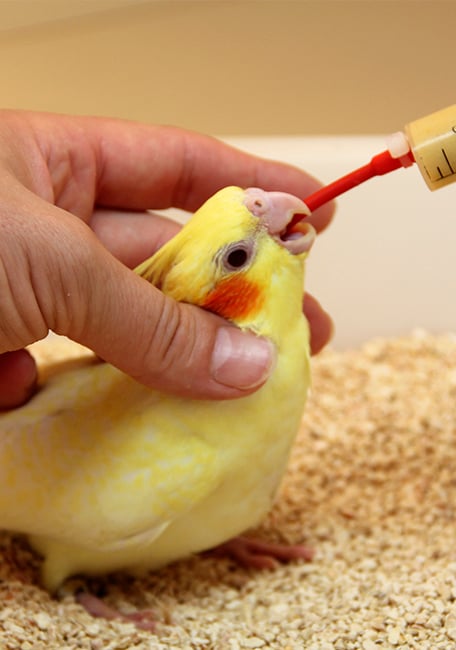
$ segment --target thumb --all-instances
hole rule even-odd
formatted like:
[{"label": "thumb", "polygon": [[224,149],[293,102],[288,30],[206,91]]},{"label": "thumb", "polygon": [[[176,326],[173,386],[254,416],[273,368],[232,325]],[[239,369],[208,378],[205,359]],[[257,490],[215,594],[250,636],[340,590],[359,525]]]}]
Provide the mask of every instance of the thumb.
[{"label": "thumb", "polygon": [[[81,331],[72,333],[71,328],[66,334],[91,348],[104,359],[146,385],[171,393],[197,398],[227,399],[244,395],[264,383],[274,362],[275,352],[272,343],[251,333],[243,332],[217,316],[192,305],[176,302],[111,258],[103,267],[103,271],[92,278],[86,303],[93,305],[92,314],[87,314],[85,327]],[[108,268],[108,277],[103,277]]]}]

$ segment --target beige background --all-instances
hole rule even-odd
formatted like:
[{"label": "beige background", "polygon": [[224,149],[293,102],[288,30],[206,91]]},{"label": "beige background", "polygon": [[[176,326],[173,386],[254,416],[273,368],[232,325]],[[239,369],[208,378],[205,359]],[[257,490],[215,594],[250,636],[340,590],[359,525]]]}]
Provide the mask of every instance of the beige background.
[{"label": "beige background", "polygon": [[409,120],[455,102],[454,60],[456,25],[456,2],[451,0],[269,1],[208,0],[204,1],[66,0],[0,0],[0,83],[3,106],[88,114],[106,114],[160,123],[172,123],[219,135],[321,134],[382,133],[396,130]]},{"label": "beige background", "polygon": [[[359,166],[385,147],[383,133],[399,130],[406,121],[456,102],[456,83],[453,56],[456,32],[456,1],[386,1],[221,1],[55,0],[0,0],[0,80],[3,106],[89,114],[106,114],[154,122],[172,123],[227,137],[240,147],[301,166],[326,183]],[[418,326],[434,331],[454,330],[456,319],[454,245],[456,238],[455,184],[436,192],[429,192],[416,167],[370,181],[341,197],[335,221],[318,241],[309,260],[307,285],[331,313],[337,326],[333,344],[345,348],[377,335],[404,333]]]}]

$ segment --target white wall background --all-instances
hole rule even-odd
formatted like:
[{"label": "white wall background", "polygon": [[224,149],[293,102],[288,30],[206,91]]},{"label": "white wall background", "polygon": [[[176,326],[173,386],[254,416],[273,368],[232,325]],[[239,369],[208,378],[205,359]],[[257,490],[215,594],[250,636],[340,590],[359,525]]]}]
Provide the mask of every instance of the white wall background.
[{"label": "white wall background", "polygon": [[[362,135],[395,132],[407,122],[455,102],[454,57],[456,1],[450,0],[0,0],[0,81],[3,106],[86,114],[104,114],[153,122],[172,123],[217,135],[238,136],[236,143],[255,152],[296,163],[327,182],[364,163],[384,147],[383,139]],[[396,334],[420,325],[435,331],[455,329],[456,263],[456,185],[431,194],[413,167],[373,181],[341,197],[335,223],[319,239],[309,260],[308,285],[336,318],[336,346],[352,345],[371,336]]]}]

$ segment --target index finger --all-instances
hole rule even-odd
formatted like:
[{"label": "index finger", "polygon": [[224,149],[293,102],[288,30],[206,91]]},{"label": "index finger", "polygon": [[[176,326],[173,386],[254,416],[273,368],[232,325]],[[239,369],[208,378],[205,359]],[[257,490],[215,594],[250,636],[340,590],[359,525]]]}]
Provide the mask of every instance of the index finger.
[{"label": "index finger", "polygon": [[[280,162],[258,158],[211,137],[173,127],[151,126],[112,121],[103,121],[102,128],[97,128],[92,134],[101,146],[102,171],[98,185],[98,204],[110,207],[136,209],[175,207],[191,211],[195,210],[212,194],[226,185],[257,186],[267,190],[286,191],[303,199],[320,187],[320,183],[302,170]],[[322,230],[332,218],[333,205],[325,205],[308,219],[318,230]]]},{"label": "index finger", "polygon": [[[266,190],[280,190],[304,198],[320,186],[318,182],[302,170],[283,163],[262,159],[230,146],[215,138],[175,127],[148,125],[119,119],[92,117],[81,117],[25,112],[6,112],[3,117],[10,120],[15,131],[24,141],[21,147],[29,152],[26,163],[34,165],[25,184],[31,184],[31,189],[48,200],[51,195],[57,205],[85,219],[89,220],[95,206],[127,210],[161,209],[171,207],[193,211],[218,190],[227,185],[258,186]],[[331,219],[333,207],[326,204],[309,219],[318,230],[323,229]],[[30,153],[38,142],[38,164]],[[36,172],[44,164],[41,173]]]}]

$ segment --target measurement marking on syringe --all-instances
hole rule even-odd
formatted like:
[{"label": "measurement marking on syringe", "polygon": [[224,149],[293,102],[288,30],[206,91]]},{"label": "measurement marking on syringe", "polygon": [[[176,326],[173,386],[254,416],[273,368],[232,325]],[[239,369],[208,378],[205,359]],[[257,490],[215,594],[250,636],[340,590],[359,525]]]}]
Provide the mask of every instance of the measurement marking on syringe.
[{"label": "measurement marking on syringe", "polygon": [[[451,176],[456,174],[456,173],[453,169],[450,173],[443,174],[443,173],[438,165],[436,168],[440,178],[434,179],[435,181],[442,180],[443,180]],[[431,178],[429,174],[427,175]]]},{"label": "measurement marking on syringe", "polygon": [[453,167],[447,154],[444,148],[441,148],[441,152],[449,169],[449,174],[446,170],[444,173],[439,165],[436,165],[435,169],[438,174],[439,178],[433,178],[428,168],[423,164],[423,167],[429,179],[433,182],[437,182],[441,180],[444,180],[452,175],[456,175],[456,171]]},{"label": "measurement marking on syringe", "polygon": [[446,153],[444,148],[442,147],[441,151],[445,159],[452,174],[456,173],[455,172]]}]

